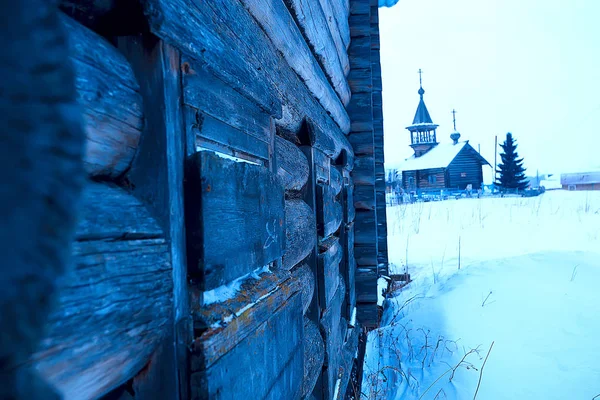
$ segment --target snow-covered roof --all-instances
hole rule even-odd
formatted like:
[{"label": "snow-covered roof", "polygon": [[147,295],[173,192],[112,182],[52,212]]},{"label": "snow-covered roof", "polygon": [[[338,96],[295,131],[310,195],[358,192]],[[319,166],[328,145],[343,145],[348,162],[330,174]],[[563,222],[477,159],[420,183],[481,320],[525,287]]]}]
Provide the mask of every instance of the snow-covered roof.
[{"label": "snow-covered roof", "polygon": [[466,140],[455,145],[451,143],[441,143],[420,157],[415,157],[414,155],[407,159],[398,168],[403,171],[416,170],[447,167],[463,148],[467,144]]},{"label": "snow-covered roof", "polygon": [[600,171],[596,171],[592,172],[572,173],[561,174],[561,184],[564,185],[588,184],[595,183],[600,183]]}]

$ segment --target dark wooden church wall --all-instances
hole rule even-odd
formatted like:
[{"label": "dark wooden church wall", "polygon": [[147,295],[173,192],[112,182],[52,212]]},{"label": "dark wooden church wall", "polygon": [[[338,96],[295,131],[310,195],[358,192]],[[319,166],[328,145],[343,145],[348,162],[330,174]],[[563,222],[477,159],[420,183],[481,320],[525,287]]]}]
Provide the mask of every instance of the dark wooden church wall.
[{"label": "dark wooden church wall", "polygon": [[[189,0],[140,0],[140,8],[105,10],[99,2],[63,0],[63,9],[78,20],[64,19],[70,35],[80,103],[88,140],[86,166],[90,179],[83,201],[72,272],[61,284],[64,288],[42,345],[30,362],[67,398],[98,398],[109,393],[110,399],[229,399],[246,395],[264,399],[342,399],[356,358],[361,321],[370,328],[377,324],[376,281],[387,265],[383,192],[383,131],[381,109],[381,83],[379,71],[377,9],[369,0],[220,0],[201,2]],[[120,26],[132,16],[135,25]]]},{"label": "dark wooden church wall", "polygon": [[[477,157],[476,152],[471,146],[466,145],[457,155],[447,168],[449,180],[448,187],[454,188],[465,189],[468,184],[472,184],[473,189],[480,189],[483,181],[482,165]],[[462,174],[466,174],[466,176],[462,176]]]},{"label": "dark wooden church wall", "polygon": [[[446,168],[431,168],[433,169],[419,170],[418,173],[418,188],[427,190],[442,189],[447,188],[446,181]],[[435,176],[435,181],[431,182],[430,180],[432,176]]]}]

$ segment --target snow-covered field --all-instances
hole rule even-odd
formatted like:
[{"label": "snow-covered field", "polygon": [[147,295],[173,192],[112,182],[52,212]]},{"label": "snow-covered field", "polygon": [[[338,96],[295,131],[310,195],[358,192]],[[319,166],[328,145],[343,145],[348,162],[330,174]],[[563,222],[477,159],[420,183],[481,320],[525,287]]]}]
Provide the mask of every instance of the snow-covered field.
[{"label": "snow-covered field", "polygon": [[388,238],[391,273],[410,272],[413,283],[386,300],[382,328],[369,334],[363,381],[363,399],[473,399],[479,383],[477,399],[591,399],[600,393],[600,192],[575,192],[553,191],[534,198],[502,198],[466,199],[388,207]]}]

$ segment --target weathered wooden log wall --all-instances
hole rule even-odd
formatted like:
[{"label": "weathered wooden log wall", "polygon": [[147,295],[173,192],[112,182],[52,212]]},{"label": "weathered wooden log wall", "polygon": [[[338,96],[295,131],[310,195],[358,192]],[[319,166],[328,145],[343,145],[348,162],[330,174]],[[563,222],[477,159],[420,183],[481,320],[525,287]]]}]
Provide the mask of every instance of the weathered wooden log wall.
[{"label": "weathered wooden log wall", "polygon": [[89,182],[83,201],[72,272],[61,281],[61,295],[44,340],[31,362],[66,399],[94,399],[107,395],[112,399],[236,399],[246,396],[263,399],[344,399],[356,357],[361,328],[377,326],[377,277],[387,271],[383,159],[383,134],[376,2],[369,0],[145,0],[125,2],[63,0],[64,25],[69,34],[80,104],[88,142],[86,160]]},{"label": "weathered wooden log wall", "polygon": [[387,275],[387,243],[385,201],[385,174],[383,166],[383,129],[381,68],[379,58],[379,37],[377,1],[350,0],[351,9],[350,22],[352,40],[350,44],[349,53],[351,69],[349,81],[353,95],[348,108],[352,121],[349,139],[355,152],[354,185],[354,198],[356,209],[355,228],[356,286],[358,319],[367,327],[376,327],[379,319],[379,310],[377,306],[377,280],[380,275]]}]

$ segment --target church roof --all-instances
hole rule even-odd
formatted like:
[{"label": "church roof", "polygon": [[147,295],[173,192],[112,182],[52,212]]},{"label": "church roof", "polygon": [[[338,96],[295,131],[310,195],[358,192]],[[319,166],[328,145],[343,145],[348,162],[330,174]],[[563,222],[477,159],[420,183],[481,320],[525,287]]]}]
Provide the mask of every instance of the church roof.
[{"label": "church roof", "polygon": [[482,165],[489,164],[486,160],[469,145],[467,140],[456,144],[450,143],[441,143],[419,157],[412,156],[404,161],[398,168],[398,169],[402,171],[421,170],[437,168],[446,168],[464,148],[469,148],[479,160]]},{"label": "church roof", "polygon": [[420,96],[420,100],[417,109],[412,123],[413,125],[420,124],[433,124],[431,117],[427,108],[424,102],[423,97],[424,90],[421,88],[419,91]]}]

